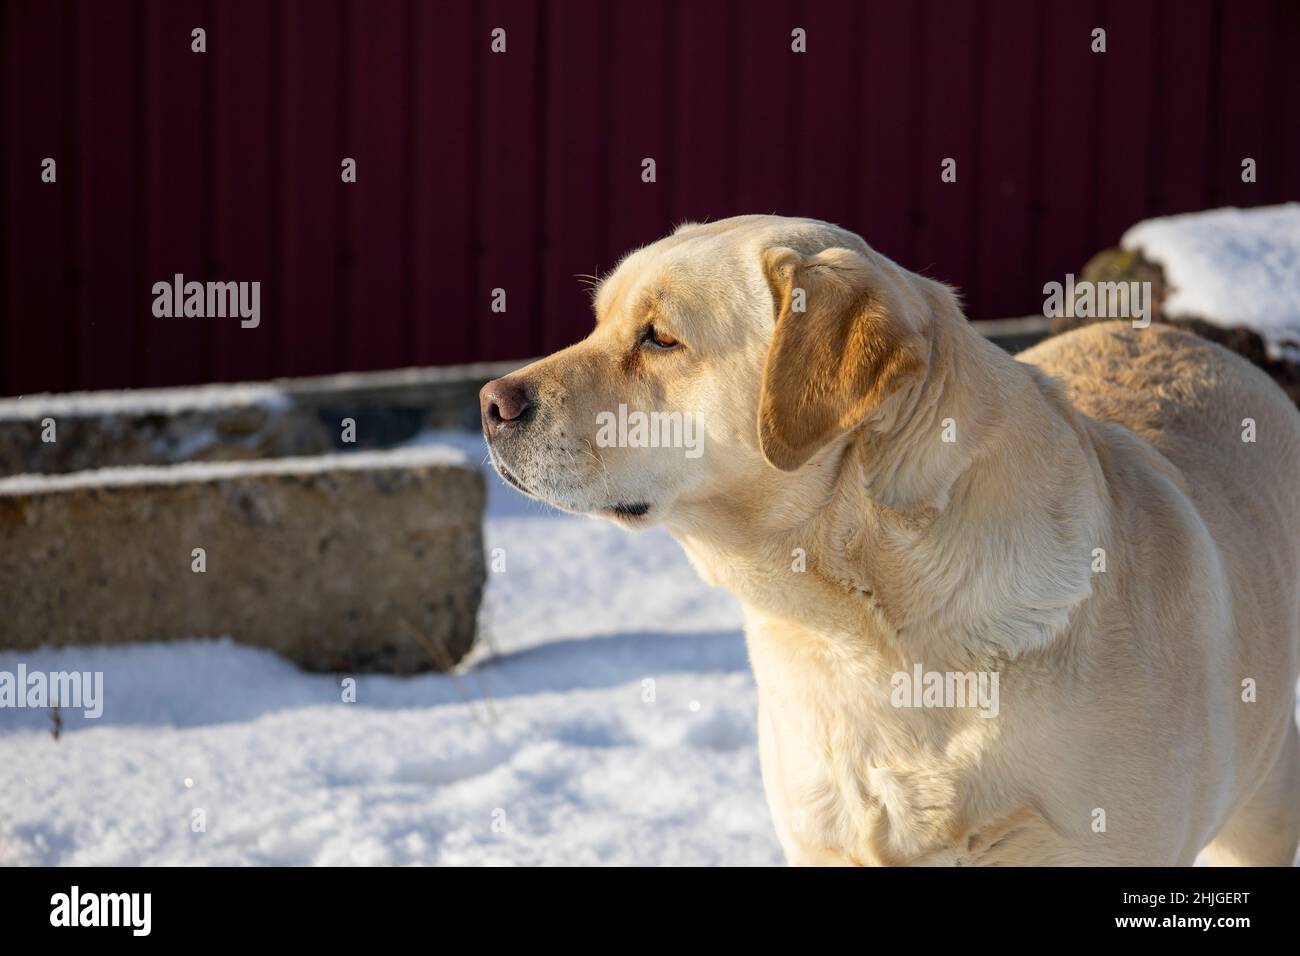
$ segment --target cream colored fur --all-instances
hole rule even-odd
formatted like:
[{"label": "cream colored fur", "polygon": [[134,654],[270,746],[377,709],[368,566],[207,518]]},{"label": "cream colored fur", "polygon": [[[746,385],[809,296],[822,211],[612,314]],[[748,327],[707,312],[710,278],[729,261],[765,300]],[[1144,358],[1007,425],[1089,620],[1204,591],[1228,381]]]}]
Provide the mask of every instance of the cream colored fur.
[{"label": "cream colored fur", "polygon": [[[1047,341],[1013,360],[971,329],[948,288],[902,269],[844,230],[818,221],[752,216],[688,227],[627,257],[599,287],[596,330],[584,341],[509,376],[533,396],[534,418],[491,439],[492,458],[525,490],[569,511],[604,515],[631,527],[665,525],[707,581],[728,588],[741,601],[759,698],[758,732],[767,802],[788,860],[807,864],[1189,864],[1206,848],[1213,863],[1291,864],[1300,835],[1300,742],[1293,717],[1300,637],[1300,414],[1266,376],[1230,352],[1165,326],[1096,325]],[[600,447],[595,416],[618,407],[702,414],[704,455],[690,460],[677,449]],[[891,701],[891,675],[922,670],[998,673],[998,716],[982,718],[974,708],[896,708]],[[681,341],[667,351],[641,341],[648,323]],[[796,284],[808,285],[808,313],[788,308]],[[1257,441],[1242,442],[1245,418],[1255,422]],[[1243,682],[1255,682],[1255,701],[1243,701]]]}]

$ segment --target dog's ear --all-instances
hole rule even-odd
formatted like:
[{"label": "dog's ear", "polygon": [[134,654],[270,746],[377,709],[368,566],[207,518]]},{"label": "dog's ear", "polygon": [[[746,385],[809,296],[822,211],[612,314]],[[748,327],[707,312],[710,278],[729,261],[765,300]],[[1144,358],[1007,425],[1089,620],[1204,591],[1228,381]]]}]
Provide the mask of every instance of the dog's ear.
[{"label": "dog's ear", "polygon": [[763,270],[775,301],[776,324],[762,379],[758,417],[759,445],[766,460],[781,470],[794,471],[826,444],[859,425],[898,389],[924,378],[928,351],[919,316],[906,314],[917,308],[917,297],[907,294],[905,273],[889,264],[894,276],[859,252],[844,248],[828,249],[809,257],[782,246],[764,251]]}]

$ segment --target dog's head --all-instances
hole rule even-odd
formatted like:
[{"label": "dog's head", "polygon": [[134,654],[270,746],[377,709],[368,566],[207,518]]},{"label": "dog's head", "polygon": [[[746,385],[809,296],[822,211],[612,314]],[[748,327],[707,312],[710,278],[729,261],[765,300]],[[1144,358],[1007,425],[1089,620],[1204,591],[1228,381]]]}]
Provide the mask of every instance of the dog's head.
[{"label": "dog's head", "polygon": [[767,474],[800,470],[865,426],[881,425],[897,412],[903,394],[927,375],[928,347],[929,284],[869,249],[858,236],[823,222],[768,216],[749,216],[690,226],[627,256],[599,286],[595,299],[596,327],[585,340],[483,387],[480,398],[483,428],[494,464],[505,480],[531,495],[571,512],[600,514],[637,528],[665,520],[696,502],[761,482]]}]

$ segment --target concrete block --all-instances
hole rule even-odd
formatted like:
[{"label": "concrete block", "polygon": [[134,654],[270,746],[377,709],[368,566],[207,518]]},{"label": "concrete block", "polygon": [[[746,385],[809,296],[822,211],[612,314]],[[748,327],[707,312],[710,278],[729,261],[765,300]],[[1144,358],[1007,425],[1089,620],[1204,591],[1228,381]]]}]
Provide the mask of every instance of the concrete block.
[{"label": "concrete block", "polygon": [[481,525],[485,494],[482,474],[457,452],[437,447],[300,458],[106,469],[59,475],[21,475],[0,479],[0,647],[26,649],[45,645],[106,644],[228,635],[239,642],[274,650],[308,670],[407,673],[452,667],[471,648],[485,575]]}]

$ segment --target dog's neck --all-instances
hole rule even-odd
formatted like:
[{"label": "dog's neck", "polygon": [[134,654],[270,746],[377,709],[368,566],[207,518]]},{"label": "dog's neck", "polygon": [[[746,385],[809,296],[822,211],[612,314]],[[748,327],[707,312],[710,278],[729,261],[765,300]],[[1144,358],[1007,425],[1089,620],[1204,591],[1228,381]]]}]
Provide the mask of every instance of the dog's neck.
[{"label": "dog's neck", "polygon": [[1105,546],[1104,478],[1084,420],[1048,380],[980,337],[959,314],[941,317],[930,331],[930,368],[925,381],[895,396],[875,417],[793,473],[771,472],[688,508],[669,527],[705,576],[735,592],[750,614],[782,619],[828,642],[861,642],[897,662],[995,656],[1012,657],[1046,646],[1066,628],[1072,610],[1090,594],[1093,549]]}]

